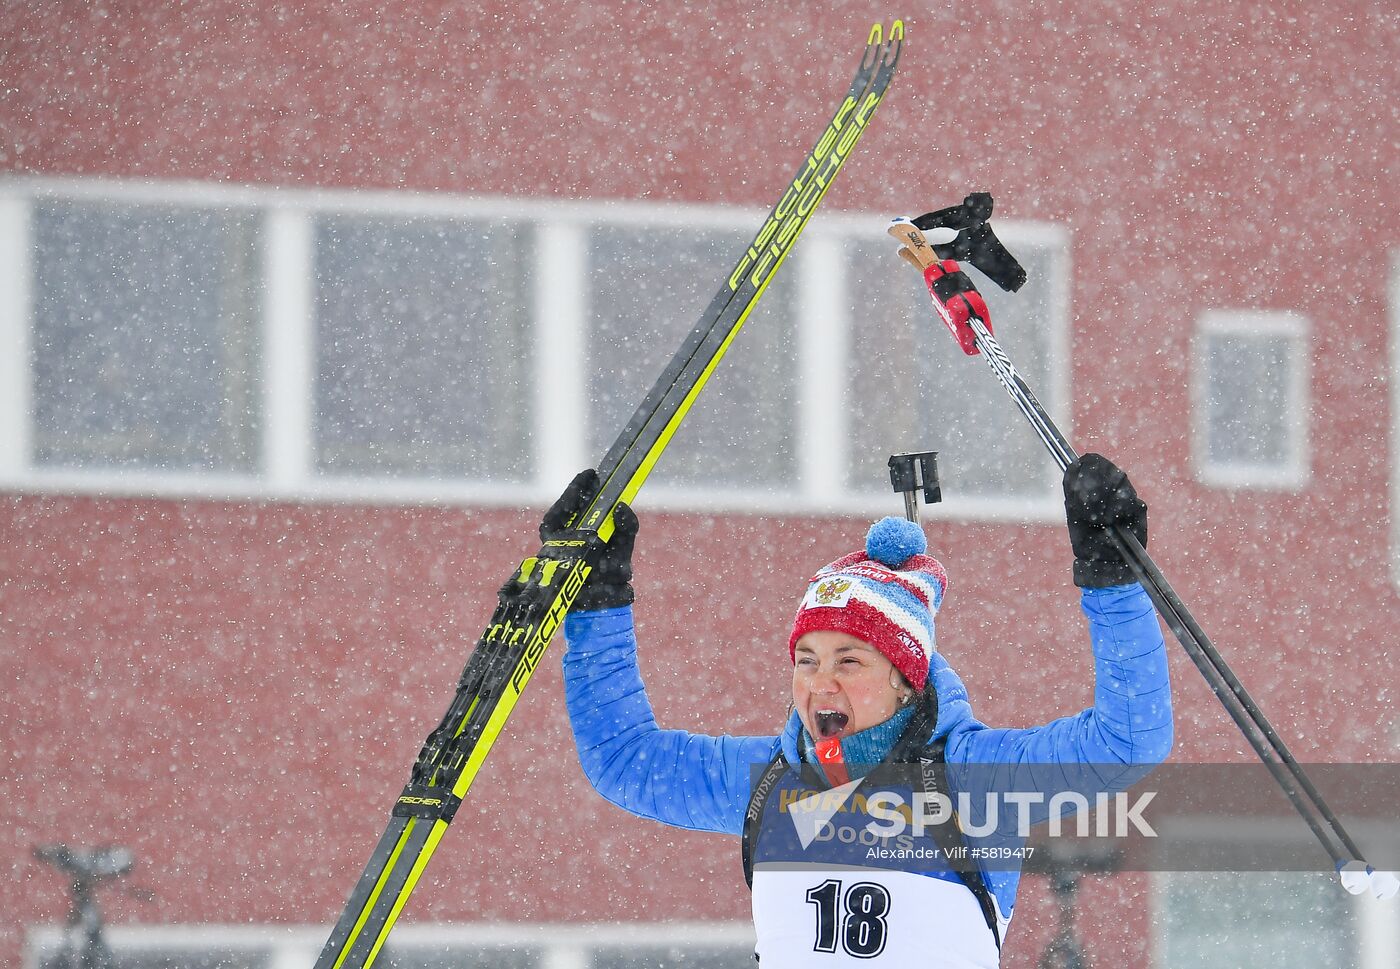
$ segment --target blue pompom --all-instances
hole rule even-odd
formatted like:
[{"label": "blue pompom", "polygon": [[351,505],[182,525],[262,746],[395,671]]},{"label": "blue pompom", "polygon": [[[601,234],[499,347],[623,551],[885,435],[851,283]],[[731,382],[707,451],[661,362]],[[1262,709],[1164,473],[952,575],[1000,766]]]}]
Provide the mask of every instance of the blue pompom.
[{"label": "blue pompom", "polygon": [[925,553],[927,549],[927,540],[921,528],[914,522],[899,517],[885,517],[871,526],[866,538],[866,553],[869,558],[896,570],[912,556]]}]

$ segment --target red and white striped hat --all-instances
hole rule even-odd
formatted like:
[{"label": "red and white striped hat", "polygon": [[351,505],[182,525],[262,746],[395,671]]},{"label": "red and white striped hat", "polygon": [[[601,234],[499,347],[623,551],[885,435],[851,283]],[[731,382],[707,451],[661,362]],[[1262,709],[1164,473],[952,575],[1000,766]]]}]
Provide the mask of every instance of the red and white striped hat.
[{"label": "red and white striped hat", "polygon": [[796,642],[810,631],[840,631],[864,641],[886,656],[916,690],[924,687],[935,646],[935,616],[942,602],[947,584],[946,572],[940,562],[925,554],[928,544],[920,526],[905,519],[888,517],[874,524],[867,534],[865,550],[848,554],[821,569],[812,579],[797,612],[788,648],[795,661]]}]

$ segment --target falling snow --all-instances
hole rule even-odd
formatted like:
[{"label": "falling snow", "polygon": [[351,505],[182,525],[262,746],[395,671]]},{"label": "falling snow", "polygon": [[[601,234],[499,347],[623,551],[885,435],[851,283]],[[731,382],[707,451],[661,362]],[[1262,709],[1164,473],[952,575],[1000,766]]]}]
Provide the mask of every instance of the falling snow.
[{"label": "falling snow", "polygon": [[[135,863],[96,894],[125,965],[311,966],[513,569],[535,550],[538,518],[576,469],[597,464],[740,257],[830,114],[878,12],[862,4],[660,3],[7,3],[0,21],[0,871],[0,963],[51,965],[69,885],[35,846],[128,848]],[[1094,682],[1053,463],[987,368],[957,351],[883,231],[888,222],[992,192],[997,232],[1031,273],[1014,296],[980,278],[1000,341],[1069,439],[1124,466],[1150,507],[1151,554],[1302,763],[1384,766],[1400,759],[1396,678],[1400,541],[1389,507],[1400,483],[1392,363],[1400,304],[1396,163],[1400,14],[1386,2],[1267,3],[994,1],[907,11],[901,68],[865,136],[634,503],[642,520],[635,565],[640,664],[662,726],[709,733],[772,735],[791,701],[787,636],[806,579],[903,504],[885,477],[890,453],[938,450],[944,502],[925,510],[925,534],[951,577],[936,635],[985,723],[1027,727],[1091,704]],[[579,768],[562,702],[558,644],[547,654],[395,930],[401,965],[706,966],[749,965],[750,907],[734,840],[638,821],[596,797]],[[1138,871],[1083,875],[1073,928],[1092,965],[1399,966],[1400,906],[1344,894],[1328,873]],[[1255,756],[1182,650],[1169,643],[1177,723],[1172,763],[1251,763]],[[1002,964],[1031,965],[1056,937],[1065,885],[1027,875]],[[1388,845],[1394,809],[1356,798],[1362,841]],[[1281,796],[1267,824],[1309,837]]]}]

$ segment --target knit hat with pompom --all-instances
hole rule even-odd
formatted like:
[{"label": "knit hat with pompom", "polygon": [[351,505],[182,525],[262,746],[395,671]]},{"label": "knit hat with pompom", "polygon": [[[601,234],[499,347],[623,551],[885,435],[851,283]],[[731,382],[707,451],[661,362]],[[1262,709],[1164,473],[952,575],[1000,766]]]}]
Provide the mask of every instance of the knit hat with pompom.
[{"label": "knit hat with pompom", "polygon": [[869,529],[864,550],[851,553],[825,566],[813,577],[797,613],[788,648],[795,661],[795,645],[804,634],[814,631],[839,631],[866,642],[885,655],[916,690],[924,687],[935,645],[935,618],[947,586],[946,572],[940,562],[925,554],[928,544],[920,526],[903,518],[885,517]]}]

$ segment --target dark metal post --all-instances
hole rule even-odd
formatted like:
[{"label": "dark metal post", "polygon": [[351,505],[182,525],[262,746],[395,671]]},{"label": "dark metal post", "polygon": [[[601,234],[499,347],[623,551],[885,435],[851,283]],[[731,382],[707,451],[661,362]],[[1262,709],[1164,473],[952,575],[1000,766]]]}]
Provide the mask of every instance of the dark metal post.
[{"label": "dark metal post", "polygon": [[937,503],[942,500],[937,468],[937,451],[892,454],[888,460],[891,483],[894,491],[903,495],[905,506],[905,518],[918,524],[919,518],[918,493],[922,490],[926,503]]},{"label": "dark metal post", "polygon": [[1088,873],[1109,873],[1121,870],[1122,856],[1115,846],[1047,837],[1023,867],[1023,873],[1047,875],[1057,904],[1058,924],[1055,936],[1042,952],[1036,964],[1036,969],[1091,969],[1074,930],[1075,902],[1081,878]]}]

